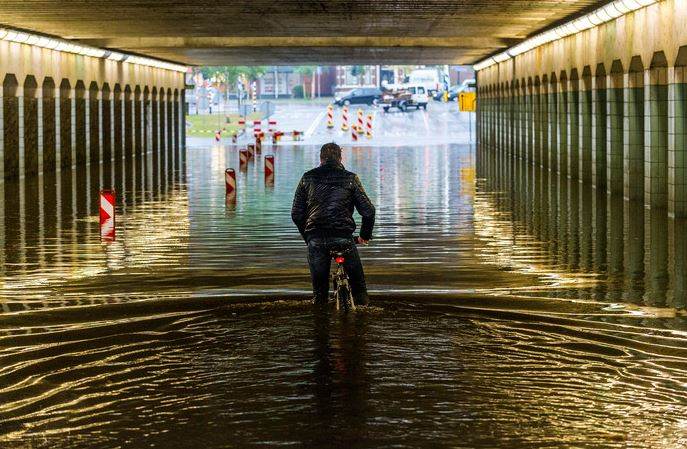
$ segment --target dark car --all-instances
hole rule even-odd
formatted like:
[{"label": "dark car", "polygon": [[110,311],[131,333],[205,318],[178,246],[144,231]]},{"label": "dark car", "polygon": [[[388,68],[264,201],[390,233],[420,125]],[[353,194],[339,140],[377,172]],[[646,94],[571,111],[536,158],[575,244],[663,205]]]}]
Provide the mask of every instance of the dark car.
[{"label": "dark car", "polygon": [[[449,89],[448,94],[448,101],[451,102],[456,101],[457,96],[462,92],[475,92],[476,88],[476,82],[472,79],[467,79],[462,84],[453,86]],[[442,101],[443,99],[444,91],[440,91],[435,94],[433,98],[437,101]]]},{"label": "dark car", "polygon": [[355,104],[366,104],[368,105],[377,104],[381,98],[382,94],[381,90],[377,88],[356,88],[341,97],[336,97],[335,103],[339,106]]}]

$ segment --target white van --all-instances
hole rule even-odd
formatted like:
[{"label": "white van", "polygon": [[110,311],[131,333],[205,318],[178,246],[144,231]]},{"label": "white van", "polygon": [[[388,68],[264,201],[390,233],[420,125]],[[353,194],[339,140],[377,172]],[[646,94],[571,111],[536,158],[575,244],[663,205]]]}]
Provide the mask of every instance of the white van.
[{"label": "white van", "polygon": [[445,77],[441,71],[437,68],[425,68],[421,69],[416,69],[411,72],[409,76],[409,80],[408,84],[413,85],[419,85],[424,86],[429,96],[433,96],[437,92],[445,89]]}]

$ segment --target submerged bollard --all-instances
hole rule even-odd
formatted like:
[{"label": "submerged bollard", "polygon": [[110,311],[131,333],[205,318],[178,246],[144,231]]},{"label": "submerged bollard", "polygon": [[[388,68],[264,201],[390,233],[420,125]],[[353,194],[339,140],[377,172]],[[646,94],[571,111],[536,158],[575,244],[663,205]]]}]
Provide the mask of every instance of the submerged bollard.
[{"label": "submerged bollard", "polygon": [[235,193],[236,189],[236,176],[234,168],[227,168],[225,171],[225,186],[227,195]]},{"label": "submerged bollard", "polygon": [[215,141],[218,142],[221,140],[221,130],[219,130],[215,132]]},{"label": "submerged bollard", "polygon": [[237,133],[233,133],[232,136],[232,144],[236,144],[237,143],[237,139],[238,139]]},{"label": "submerged bollard", "polygon": [[254,157],[255,153],[255,145],[253,144],[248,144],[247,146],[248,160],[252,159]]},{"label": "submerged bollard", "polygon": [[261,120],[254,120],[253,122],[253,126],[254,136],[257,137],[261,132]]},{"label": "submerged bollard", "polygon": [[262,136],[261,134],[255,137],[255,153],[257,154],[261,154],[262,144]]},{"label": "submerged bollard", "polygon": [[265,177],[272,176],[274,175],[274,155],[268,154],[270,155],[265,155],[264,162],[264,169]]},{"label": "submerged bollard", "polygon": [[247,149],[242,149],[239,151],[239,155],[240,169],[241,169],[245,170],[246,168],[249,157],[249,154]]},{"label": "submerged bollard", "polygon": [[276,129],[277,123],[276,119],[269,119],[268,122],[268,133],[273,133]]},{"label": "submerged bollard", "polygon": [[115,205],[116,195],[114,190],[108,190],[104,189],[99,191],[100,197],[100,204],[99,208],[100,222],[100,227],[101,239],[107,241],[114,241],[115,237]]}]

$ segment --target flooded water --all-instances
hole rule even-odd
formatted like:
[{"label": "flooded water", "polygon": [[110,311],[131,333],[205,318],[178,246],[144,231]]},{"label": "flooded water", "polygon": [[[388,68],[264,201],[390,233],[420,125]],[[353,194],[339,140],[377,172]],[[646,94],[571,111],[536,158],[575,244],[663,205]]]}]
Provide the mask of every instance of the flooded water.
[{"label": "flooded water", "polygon": [[[235,202],[226,202],[223,169],[239,166],[237,148],[206,145],[189,147],[186,158],[163,161],[151,158],[3,185],[2,276],[0,326],[0,448],[200,447],[409,448],[681,448],[687,446],[687,325],[685,321],[680,226],[608,200],[603,201],[573,182],[554,179],[529,184],[476,172],[474,149],[466,145],[406,143],[400,146],[347,147],[343,164],[359,174],[379,212],[374,242],[361,250],[374,306],[347,316],[317,313],[310,307],[305,247],[289,217],[292,196],[301,174],[318,162],[316,145],[268,147],[243,171],[237,171],[238,194]],[[113,184],[119,194],[116,241],[101,242],[97,217],[97,187]],[[275,152],[275,182],[265,184],[262,156]],[[555,187],[559,195],[541,195],[535,186]]]}]

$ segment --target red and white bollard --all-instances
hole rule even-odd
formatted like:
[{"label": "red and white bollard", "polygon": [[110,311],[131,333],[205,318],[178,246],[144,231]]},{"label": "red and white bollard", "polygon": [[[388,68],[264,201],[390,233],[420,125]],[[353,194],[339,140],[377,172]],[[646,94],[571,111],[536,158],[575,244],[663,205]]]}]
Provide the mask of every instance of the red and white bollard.
[{"label": "red and white bollard", "polygon": [[248,160],[252,159],[254,157],[255,153],[255,145],[253,144],[248,144],[247,146]]},{"label": "red and white bollard", "polygon": [[227,168],[225,171],[225,186],[227,195],[234,194],[236,191],[236,174],[234,168]]},{"label": "red and white bollard", "polygon": [[277,123],[276,119],[269,119],[268,122],[268,133],[273,133],[276,129]]},{"label": "red and white bollard", "polygon": [[259,120],[254,120],[253,122],[253,126],[254,136],[256,136],[260,134],[261,132],[261,121]]},{"label": "red and white bollard", "polygon": [[100,200],[99,212],[100,218],[100,227],[101,239],[107,241],[115,241],[115,205],[116,195],[114,190],[102,190],[99,192]]},{"label": "red and white bollard", "polygon": [[342,112],[342,122],[341,129],[342,131],[346,131],[349,129],[348,124],[348,106],[344,106]]},{"label": "red and white bollard", "polygon": [[255,153],[257,154],[261,154],[262,142],[262,133],[259,134],[255,136]]},{"label": "red and white bollard", "polygon": [[215,132],[215,140],[216,142],[220,142],[221,138],[221,130],[219,130]]},{"label": "red and white bollard", "polygon": [[370,112],[368,115],[367,113],[366,132],[366,137],[370,140],[373,136],[372,132],[373,116]]},{"label": "red and white bollard", "polygon": [[240,169],[244,169],[246,168],[249,157],[249,153],[247,149],[240,149],[239,154]]},{"label": "red and white bollard", "polygon": [[232,143],[235,144],[237,143],[238,137],[236,133],[233,133],[232,136]]},{"label": "red and white bollard", "polygon": [[240,118],[238,121],[238,123],[239,127],[244,128],[245,128],[245,126],[246,122],[244,118]]},{"label": "red and white bollard", "polygon": [[334,127],[334,120],[333,105],[329,104],[327,108],[327,128],[330,129]]},{"label": "red and white bollard", "polygon": [[357,113],[357,124],[359,132],[363,132],[362,131],[364,128],[363,114],[363,110],[360,108],[358,108]]},{"label": "red and white bollard", "polygon": [[265,177],[271,176],[274,175],[274,155],[269,154],[271,155],[265,155],[264,162],[264,169]]},{"label": "red and white bollard", "polygon": [[358,140],[358,132],[357,127],[358,126],[354,125],[352,126],[351,127],[351,137],[353,142],[357,142]]}]

